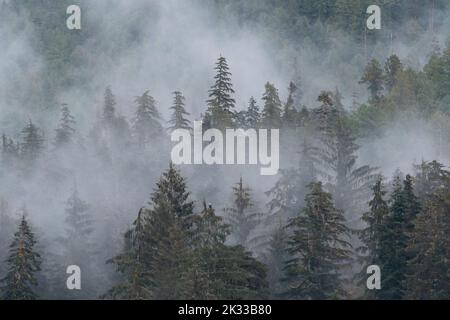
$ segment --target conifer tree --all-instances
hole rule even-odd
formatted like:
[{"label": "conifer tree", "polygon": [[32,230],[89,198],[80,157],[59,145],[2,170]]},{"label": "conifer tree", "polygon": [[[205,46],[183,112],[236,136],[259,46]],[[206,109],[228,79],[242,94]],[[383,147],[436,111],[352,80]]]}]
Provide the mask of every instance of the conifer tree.
[{"label": "conifer tree", "polygon": [[57,148],[67,145],[73,142],[73,136],[75,132],[75,128],[73,126],[76,124],[75,119],[70,112],[69,108],[68,108],[67,104],[63,104],[61,108],[61,115],[59,127],[56,129],[55,146]]},{"label": "conifer tree", "polygon": [[423,161],[420,165],[414,166],[417,172],[415,178],[415,188],[417,196],[422,205],[424,205],[430,196],[434,195],[436,191],[440,190],[442,187],[450,177],[450,172],[444,169],[444,166],[440,163],[436,161],[427,162]]},{"label": "conifer tree", "polygon": [[414,225],[414,230],[407,247],[407,252],[410,258],[407,265],[408,273],[405,282],[406,292],[405,297],[408,299],[418,299],[423,300],[427,299],[448,300],[450,297],[450,261],[448,258],[450,255],[450,217],[448,213],[450,212],[450,185],[448,179],[444,186],[430,195],[423,210],[418,215]]},{"label": "conifer tree", "polygon": [[150,299],[154,297],[152,290],[152,282],[150,276],[146,253],[147,242],[146,225],[148,212],[141,208],[136,219],[133,223],[133,227],[125,233],[124,240],[124,245],[123,252],[112,259],[108,260],[108,263],[112,263],[116,265],[117,270],[122,274],[122,281],[109,290],[103,297],[109,299],[141,300],[146,299]]},{"label": "conifer tree", "polygon": [[282,121],[285,126],[289,128],[294,128],[296,124],[297,116],[298,113],[295,104],[294,97],[297,90],[297,89],[296,85],[292,82],[291,81],[288,90],[288,98],[286,103],[285,104],[283,112]]},{"label": "conifer tree", "polygon": [[380,64],[378,60],[372,59],[368,64],[365,69],[364,73],[359,83],[362,84],[366,84],[370,92],[372,101],[375,102],[379,101],[379,99],[383,90],[383,86],[384,78],[383,71]]},{"label": "conifer tree", "polygon": [[133,122],[132,129],[134,135],[137,142],[139,146],[144,147],[151,141],[155,139],[160,135],[162,131],[162,127],[160,123],[159,124],[160,115],[156,107],[156,103],[153,97],[149,93],[149,91],[145,91],[142,96],[136,97],[137,108]]},{"label": "conifer tree", "polygon": [[[363,214],[362,220],[365,222],[365,228],[360,231],[359,236],[363,245],[357,249],[362,255],[362,270],[359,276],[364,285],[367,277],[366,270],[369,265],[382,265],[381,257],[383,256],[382,250],[386,248],[386,244],[382,242],[385,238],[386,226],[386,221],[389,216],[389,208],[385,199],[386,192],[383,185],[381,176],[379,177],[376,183],[373,187],[373,197],[369,202],[369,211]],[[370,298],[378,296],[379,290],[366,290],[365,296]]]},{"label": "conifer tree", "polygon": [[285,227],[280,220],[280,224],[276,227],[272,233],[267,252],[264,256],[264,261],[268,269],[268,282],[270,290],[270,298],[280,298],[286,290],[285,282],[281,281],[284,277],[284,269],[285,263],[288,259],[287,248],[288,235]]},{"label": "conifer tree", "polygon": [[391,55],[388,59],[385,64],[384,70],[385,74],[385,86],[389,93],[390,92],[396,84],[398,80],[399,73],[403,71],[403,66],[400,60],[397,55]]},{"label": "conifer tree", "polygon": [[10,246],[9,255],[8,259],[6,261],[8,268],[7,275],[0,281],[3,283],[2,290],[2,298],[6,300],[35,300],[38,296],[33,289],[38,285],[36,273],[40,271],[41,259],[40,255],[35,250],[36,241],[33,233],[26,219],[26,212],[24,212],[17,231],[14,235],[14,238]]},{"label": "conifer tree", "polygon": [[245,115],[246,128],[252,128],[256,129],[258,127],[260,120],[261,115],[260,114],[259,108],[254,97],[251,97],[249,101],[247,111]]},{"label": "conifer tree", "polygon": [[172,107],[170,108],[173,112],[171,118],[169,122],[171,126],[169,128],[170,130],[181,129],[190,129],[190,121],[185,117],[190,115],[185,109],[185,99],[181,92],[175,90],[174,95],[174,99]]},{"label": "conifer tree", "polygon": [[192,281],[192,254],[189,246],[191,240],[189,229],[193,222],[193,202],[189,201],[189,194],[186,190],[185,180],[171,163],[169,169],[163,173],[151,197],[150,208],[141,210],[135,223],[135,230],[127,233],[125,252],[111,261],[116,263],[120,271],[125,274],[124,282],[110,291],[106,296],[121,296],[126,299],[131,295],[138,296],[142,298],[163,299],[188,299]]},{"label": "conifer tree", "polygon": [[285,296],[292,299],[332,299],[346,296],[340,276],[340,272],[350,260],[351,246],[346,240],[350,235],[350,231],[345,225],[345,219],[342,211],[334,207],[331,194],[323,191],[322,184],[318,182],[310,185],[311,192],[305,198],[305,207],[298,216],[290,220],[288,227],[293,233],[288,240],[287,252],[290,254],[285,266],[285,280],[287,284],[287,290]]},{"label": "conifer tree", "polygon": [[251,211],[254,206],[251,197],[251,189],[244,186],[242,176],[239,181],[233,188],[233,206],[225,209],[228,214],[228,219],[234,235],[239,245],[246,246],[250,233],[259,221],[259,214]]},{"label": "conifer tree", "polygon": [[25,165],[30,165],[34,163],[42,155],[44,148],[44,144],[45,140],[43,135],[37,126],[33,124],[31,120],[30,120],[28,125],[22,130],[23,141],[20,146],[20,154],[22,159],[25,163]]},{"label": "conifer tree", "polygon": [[407,262],[410,257],[407,248],[408,243],[410,239],[412,221],[420,208],[412,188],[412,182],[411,178],[408,174],[402,185],[400,178],[396,177],[394,181],[394,189],[390,198],[390,213],[386,223],[386,227],[381,240],[383,247],[380,254],[381,266],[380,266],[384,276],[382,277],[381,284],[383,290],[379,292],[379,297],[383,299],[403,299],[405,291],[405,282],[407,271]]},{"label": "conifer tree", "polygon": [[268,128],[280,128],[281,124],[282,104],[278,95],[278,91],[274,85],[268,82],[267,82],[265,86],[265,91],[262,98],[264,102],[264,106],[262,112],[261,119],[261,123],[263,127]]},{"label": "conifer tree", "polygon": [[207,121],[212,128],[219,128],[221,129],[231,127],[233,126],[233,114],[235,106],[235,101],[232,96],[234,92],[231,80],[231,74],[226,60],[224,57],[220,56],[216,64],[215,70],[216,72],[214,85],[209,89],[209,98],[207,101],[208,109],[206,115]]},{"label": "conifer tree", "polygon": [[194,252],[198,266],[204,276],[204,281],[203,286],[205,290],[202,298],[213,299],[260,299],[266,297],[267,293],[266,271],[263,265],[257,261],[241,246],[229,246],[225,245],[226,239],[230,232],[229,225],[225,224],[222,219],[216,215],[211,205],[207,206],[205,202],[203,204],[203,210],[200,215],[196,217],[193,230],[194,238]]}]

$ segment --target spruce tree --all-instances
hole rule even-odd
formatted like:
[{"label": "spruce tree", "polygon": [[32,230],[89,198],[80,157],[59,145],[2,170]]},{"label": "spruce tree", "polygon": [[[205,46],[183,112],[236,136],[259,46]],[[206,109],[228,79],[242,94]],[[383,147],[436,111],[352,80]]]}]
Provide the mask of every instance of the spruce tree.
[{"label": "spruce tree", "polygon": [[297,90],[297,88],[293,82],[290,82],[290,84],[288,90],[288,98],[285,104],[282,117],[282,121],[284,126],[290,128],[295,128],[298,115],[298,114],[295,103],[294,97]]},{"label": "spruce tree", "polygon": [[245,114],[245,118],[246,128],[254,128],[254,129],[258,128],[258,127],[260,120],[261,115],[260,114],[259,108],[254,97],[251,97],[249,101],[247,110]]},{"label": "spruce tree", "polygon": [[305,199],[305,207],[298,216],[290,220],[288,227],[292,232],[288,240],[287,250],[289,257],[285,266],[285,280],[287,284],[287,290],[284,295],[288,298],[295,299],[329,299],[347,296],[340,276],[341,270],[349,263],[351,255],[351,246],[347,240],[350,235],[350,231],[345,225],[345,219],[342,211],[334,207],[331,194],[323,191],[321,182],[319,182],[310,184],[310,192]]},{"label": "spruce tree", "polygon": [[264,263],[266,264],[268,271],[268,280],[270,291],[270,298],[280,298],[286,290],[286,286],[284,281],[281,281],[284,276],[284,269],[285,263],[288,259],[287,248],[288,235],[284,223],[283,225],[280,220],[279,226],[275,227],[273,232],[272,232],[267,252],[264,256]]},{"label": "spruce tree", "polygon": [[173,111],[171,118],[169,122],[171,126],[169,128],[170,130],[181,129],[190,129],[190,121],[185,117],[190,115],[185,109],[185,98],[180,91],[173,92],[174,96],[173,104],[170,109]]},{"label": "spruce tree", "polygon": [[265,128],[280,128],[281,126],[282,103],[279,97],[277,88],[271,83],[267,82],[265,86],[265,91],[262,98],[264,102],[264,106],[262,111],[261,120],[261,125]]},{"label": "spruce tree", "polygon": [[405,282],[406,291],[405,298],[423,300],[427,299],[440,300],[448,300],[450,297],[450,258],[450,218],[449,214],[450,210],[450,184],[447,180],[445,186],[436,191],[427,199],[425,207],[418,215],[415,221],[413,232],[406,248],[409,258],[407,266],[408,272]]},{"label": "spruce tree", "polygon": [[2,298],[6,300],[35,300],[38,296],[34,290],[38,283],[36,277],[36,273],[40,271],[41,259],[40,255],[35,250],[36,240],[31,228],[28,223],[24,212],[19,225],[18,229],[10,246],[9,256],[6,261],[8,268],[7,275],[0,281],[3,283],[2,290]]},{"label": "spruce tree", "polygon": [[364,73],[359,83],[362,84],[366,84],[370,92],[372,101],[375,102],[379,101],[381,94],[383,90],[384,77],[382,68],[378,60],[372,59],[368,64],[365,69]]},{"label": "spruce tree", "polygon": [[194,238],[194,251],[197,266],[204,277],[202,286],[205,290],[202,299],[261,299],[267,297],[267,290],[266,271],[264,266],[256,260],[241,246],[227,246],[225,243],[226,239],[230,232],[229,225],[225,224],[222,219],[216,215],[211,205],[207,206],[205,202],[203,204],[203,210],[200,215],[196,217],[193,230]]},{"label": "spruce tree", "polygon": [[385,74],[385,86],[388,92],[389,92],[393,89],[396,84],[398,80],[399,73],[403,71],[403,66],[400,60],[397,55],[391,55],[388,59],[385,64],[384,70]]},{"label": "spruce tree", "polygon": [[23,141],[20,146],[20,155],[26,166],[31,165],[37,161],[42,154],[44,150],[44,141],[45,143],[44,135],[40,131],[38,127],[30,120],[28,125],[22,130]]},{"label": "spruce tree", "polygon": [[400,178],[396,177],[394,181],[394,189],[390,197],[389,206],[390,214],[386,221],[386,227],[381,240],[383,247],[380,254],[381,268],[383,276],[381,282],[383,290],[379,292],[379,297],[383,299],[403,299],[405,291],[405,282],[407,271],[407,262],[410,257],[410,252],[406,251],[412,229],[412,222],[419,209],[418,202],[412,189],[411,178],[408,174],[402,185]]},{"label": "spruce tree", "polygon": [[[369,211],[363,214],[362,220],[365,222],[365,228],[359,232],[359,236],[362,243],[362,246],[357,249],[362,255],[362,270],[359,276],[362,283],[364,283],[364,288],[367,276],[366,271],[368,266],[373,265],[382,265],[381,257],[383,256],[382,250],[387,246],[383,242],[385,239],[384,235],[386,231],[386,222],[389,216],[389,208],[387,203],[385,200],[386,192],[383,185],[381,176],[379,177],[376,183],[373,187],[373,197],[369,202]],[[366,290],[364,296],[370,298],[377,297],[379,290]]]},{"label": "spruce tree", "polygon": [[153,97],[149,93],[149,91],[145,91],[142,96],[136,97],[135,101],[137,105],[137,109],[135,114],[135,118],[133,119],[132,130],[137,143],[140,147],[144,147],[152,141],[156,139],[162,132],[162,127],[160,123],[159,124],[160,115],[156,107],[156,103]]},{"label": "spruce tree", "polygon": [[216,64],[215,70],[216,72],[214,85],[209,89],[209,98],[207,101],[208,109],[206,115],[207,121],[212,128],[217,128],[221,129],[233,127],[233,114],[235,106],[235,101],[232,96],[234,92],[231,80],[231,74],[226,60],[224,57],[220,56]]},{"label": "spruce tree", "polygon": [[232,188],[233,192],[233,206],[225,209],[225,212],[228,213],[227,218],[228,219],[233,232],[232,232],[236,239],[239,245],[246,246],[250,233],[259,222],[259,214],[251,211],[254,205],[251,196],[251,189],[244,186],[242,176],[239,182]]},{"label": "spruce tree", "polygon": [[67,145],[73,142],[73,136],[75,132],[74,124],[76,124],[75,119],[71,114],[67,104],[63,104],[61,108],[61,115],[59,127],[54,131],[56,131],[56,135],[54,144],[56,148],[59,148]]},{"label": "spruce tree", "polygon": [[116,265],[117,271],[121,273],[122,277],[122,281],[109,290],[102,298],[113,299],[136,300],[150,299],[154,297],[152,290],[152,283],[149,271],[149,266],[146,260],[146,248],[148,245],[147,241],[148,236],[146,232],[146,227],[148,212],[141,208],[136,219],[133,223],[133,227],[124,234],[124,245],[123,252],[112,259],[108,260],[108,263],[112,263]]}]

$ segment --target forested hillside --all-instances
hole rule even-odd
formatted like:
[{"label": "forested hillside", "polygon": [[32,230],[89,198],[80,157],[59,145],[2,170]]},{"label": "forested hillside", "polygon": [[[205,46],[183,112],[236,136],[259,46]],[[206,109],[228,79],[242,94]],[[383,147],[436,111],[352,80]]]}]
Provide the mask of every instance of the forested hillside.
[{"label": "forested hillside", "polygon": [[[107,1],[3,0],[0,6],[0,205],[0,299],[450,299],[450,3],[445,0],[231,0]],[[274,176],[262,176],[257,165],[172,164],[171,158],[171,133],[177,129],[193,130],[194,122],[202,120],[205,129],[280,129],[280,170]],[[382,29],[368,31],[366,8],[373,3],[381,7]],[[74,3],[81,7],[82,30],[68,30],[66,8]],[[72,264],[81,268],[81,290],[68,290],[66,268]],[[380,266],[381,290],[368,290],[367,267]]]}]

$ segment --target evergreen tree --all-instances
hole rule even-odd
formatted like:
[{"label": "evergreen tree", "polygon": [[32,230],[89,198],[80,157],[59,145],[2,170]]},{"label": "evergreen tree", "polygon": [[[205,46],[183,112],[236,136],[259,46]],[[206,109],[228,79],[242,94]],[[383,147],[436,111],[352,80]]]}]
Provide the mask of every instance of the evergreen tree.
[{"label": "evergreen tree", "polygon": [[173,112],[171,118],[169,122],[171,126],[169,128],[170,130],[181,129],[190,129],[190,121],[185,117],[190,115],[189,114],[185,109],[185,103],[184,101],[185,99],[181,92],[177,91],[175,91],[174,93],[173,91],[174,97],[173,106],[169,109],[173,110]]},{"label": "evergreen tree", "polygon": [[43,135],[40,131],[38,127],[33,124],[31,119],[29,123],[22,131],[23,141],[20,146],[20,154],[22,159],[25,163],[25,165],[30,165],[36,162],[42,154],[44,149],[44,144],[45,140]]},{"label": "evergreen tree", "polygon": [[196,265],[200,268],[200,272],[204,277],[202,285],[205,291],[200,298],[207,299],[261,299],[267,296],[266,270],[262,264],[254,259],[242,246],[229,246],[225,245],[226,239],[230,232],[229,225],[223,223],[222,218],[216,215],[211,205],[207,206],[203,202],[203,212],[196,218],[193,231],[194,236],[194,253],[197,261]]},{"label": "evergreen tree", "polygon": [[18,230],[14,235],[14,239],[10,245],[9,256],[6,262],[8,266],[7,276],[0,281],[3,283],[2,289],[3,295],[3,299],[8,300],[33,300],[38,297],[34,290],[37,285],[36,273],[40,271],[41,259],[39,254],[35,250],[36,241],[33,233],[26,219],[24,212],[19,225]]},{"label": "evergreen tree", "polygon": [[448,258],[450,255],[450,217],[448,213],[450,210],[450,205],[449,182],[447,181],[445,186],[436,191],[428,199],[422,212],[418,214],[414,227],[414,231],[408,244],[407,251],[410,257],[408,264],[408,274],[406,278],[406,298],[411,299],[431,299],[446,300],[450,298],[450,261]]},{"label": "evergreen tree", "polygon": [[289,92],[287,101],[284,107],[282,119],[283,124],[287,127],[290,128],[294,128],[296,124],[297,116],[297,112],[298,114],[295,104],[294,97],[297,90],[297,89],[296,85],[292,82],[291,81],[288,89],[288,93]]},{"label": "evergreen tree", "polygon": [[[381,257],[383,256],[382,250],[385,248],[385,244],[381,242],[384,240],[384,234],[386,231],[386,221],[389,215],[389,208],[387,203],[384,199],[386,192],[384,189],[382,182],[382,178],[380,177],[372,188],[373,192],[373,198],[370,200],[369,205],[370,210],[363,214],[362,220],[365,222],[365,228],[361,230],[359,234],[363,245],[357,249],[363,255],[362,260],[362,269],[360,277],[365,287],[365,281],[367,277],[366,270],[369,265],[382,265]],[[365,297],[376,297],[380,290],[365,290]]]},{"label": "evergreen tree", "polygon": [[350,231],[345,225],[345,219],[342,212],[334,207],[331,194],[323,192],[322,185],[319,181],[310,185],[311,192],[305,198],[305,207],[298,216],[290,220],[288,227],[293,232],[289,238],[287,250],[289,257],[285,266],[285,279],[287,286],[286,297],[294,299],[330,299],[346,296],[340,276],[340,272],[350,260],[351,246],[345,239],[350,237]]},{"label": "evergreen tree", "polygon": [[151,141],[157,138],[161,133],[163,128],[159,122],[160,116],[159,112],[156,108],[156,104],[154,99],[147,90],[142,96],[136,97],[137,108],[133,122],[132,129],[134,135],[137,142],[139,146],[144,147]]},{"label": "evergreen tree", "polygon": [[285,282],[281,281],[284,276],[284,269],[285,263],[288,259],[287,248],[288,235],[286,231],[285,226],[280,223],[275,229],[272,233],[267,252],[264,256],[264,261],[268,269],[268,280],[270,291],[270,298],[277,298],[281,297],[286,290]]},{"label": "evergreen tree", "polygon": [[397,55],[391,55],[388,59],[385,64],[384,70],[385,74],[385,86],[389,93],[390,92],[396,84],[398,80],[399,73],[403,71],[403,66],[400,60]]},{"label": "evergreen tree", "polygon": [[242,177],[241,177],[239,182],[233,187],[233,206],[224,210],[228,213],[227,219],[228,218],[231,227],[238,244],[245,246],[247,243],[250,233],[259,222],[259,214],[254,212],[249,212],[253,207],[253,203],[251,197],[251,191],[249,187],[244,187]]},{"label": "evergreen tree", "polygon": [[139,212],[137,217],[133,224],[133,228],[126,232],[124,238],[125,239],[123,252],[112,259],[108,260],[108,263],[112,263],[116,265],[117,270],[122,274],[122,282],[116,285],[105,294],[103,298],[115,299],[136,300],[149,299],[155,297],[151,290],[152,286],[148,265],[146,258],[147,236],[145,227],[148,213],[142,208]]},{"label": "evergreen tree", "polygon": [[216,69],[215,84],[209,89],[209,98],[207,101],[208,109],[206,115],[207,121],[204,122],[209,123],[212,128],[227,128],[233,126],[233,113],[235,105],[235,101],[232,96],[234,93],[233,87],[231,81],[231,74],[226,60],[224,57],[220,56],[216,64],[215,71]]},{"label": "evergreen tree", "polygon": [[386,221],[386,227],[381,240],[383,247],[380,254],[381,268],[383,275],[381,283],[383,290],[379,292],[380,299],[403,299],[405,291],[405,282],[407,271],[407,262],[410,257],[407,248],[412,229],[412,219],[414,219],[420,207],[412,188],[412,182],[411,178],[408,174],[402,186],[400,178],[396,177],[394,181],[394,189],[390,198],[390,214]]},{"label": "evergreen tree", "polygon": [[262,112],[261,119],[261,123],[263,127],[268,128],[280,128],[281,124],[282,103],[281,102],[278,93],[278,91],[274,85],[267,82],[265,86],[265,92],[263,95],[264,106]]},{"label": "evergreen tree", "polygon": [[259,108],[254,97],[251,97],[248,104],[248,108],[246,113],[245,116],[246,128],[252,128],[256,129],[258,127],[260,120],[261,114],[260,116]]},{"label": "evergreen tree", "polygon": [[61,108],[61,117],[59,127],[56,129],[55,146],[57,148],[67,145],[73,142],[73,136],[76,130],[72,127],[76,124],[75,119],[71,114],[67,104],[63,104]]},{"label": "evergreen tree", "polygon": [[450,172],[444,169],[444,166],[440,163],[436,161],[428,162],[423,161],[420,165],[414,166],[417,172],[415,178],[415,183],[417,196],[422,205],[426,205],[425,204],[429,197],[434,195],[436,191],[440,190],[444,186],[446,182],[450,177]]},{"label": "evergreen tree", "polygon": [[379,101],[381,94],[383,90],[383,86],[384,78],[383,71],[380,64],[377,59],[372,59],[368,64],[365,69],[364,73],[359,83],[362,84],[367,84],[368,88],[370,92],[372,101],[375,102]]}]

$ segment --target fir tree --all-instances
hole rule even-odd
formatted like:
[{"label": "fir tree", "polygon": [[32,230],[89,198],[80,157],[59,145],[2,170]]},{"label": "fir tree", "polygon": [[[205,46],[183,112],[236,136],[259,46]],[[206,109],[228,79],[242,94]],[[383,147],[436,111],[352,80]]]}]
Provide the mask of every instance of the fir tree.
[{"label": "fir tree", "polygon": [[147,90],[142,96],[136,97],[137,108],[133,122],[132,129],[134,135],[137,142],[139,146],[144,147],[151,141],[155,139],[160,135],[162,131],[162,127],[160,123],[159,124],[160,115],[156,107],[156,103],[153,97],[149,93]]},{"label": "fir tree", "polygon": [[42,154],[44,149],[44,144],[45,140],[43,135],[40,131],[38,127],[33,124],[31,119],[29,123],[22,131],[23,141],[20,146],[20,154],[22,159],[25,163],[25,165],[30,165],[36,162]]},{"label": "fir tree", "polygon": [[148,245],[147,242],[146,225],[147,213],[145,209],[141,209],[136,219],[133,223],[133,228],[126,232],[124,238],[125,239],[123,252],[112,259],[108,260],[108,263],[112,263],[116,265],[117,270],[122,274],[123,279],[121,283],[116,285],[105,294],[102,298],[116,299],[135,300],[150,299],[155,296],[151,290],[152,284],[145,252]]},{"label": "fir tree", "polygon": [[289,257],[285,266],[285,279],[287,286],[286,297],[294,299],[330,299],[346,296],[340,276],[340,272],[350,260],[351,247],[345,238],[349,238],[350,232],[345,225],[345,219],[342,212],[334,207],[331,194],[324,192],[320,182],[311,184],[311,191],[305,198],[305,207],[298,216],[290,220],[288,227],[293,232],[289,238],[287,250]]},{"label": "fir tree", "polygon": [[399,73],[403,71],[403,66],[400,60],[397,55],[393,55],[388,58],[388,59],[385,64],[384,70],[385,74],[385,86],[389,93],[392,90],[396,84],[398,80]]},{"label": "fir tree", "polygon": [[362,84],[367,84],[368,88],[370,92],[372,101],[374,102],[378,101],[381,96],[383,90],[383,86],[384,78],[383,71],[380,64],[377,59],[372,59],[367,66],[361,79],[359,83]]},{"label": "fir tree", "polygon": [[38,297],[34,290],[38,283],[36,277],[36,273],[40,271],[41,259],[39,254],[35,250],[36,241],[33,233],[26,219],[24,212],[19,225],[18,230],[14,235],[14,239],[10,246],[9,256],[6,262],[8,266],[8,270],[5,278],[2,279],[3,287],[2,286],[3,299],[8,300],[33,300]]},{"label": "fir tree", "polygon": [[61,108],[61,115],[59,127],[54,131],[56,131],[56,135],[54,144],[56,148],[62,147],[67,145],[73,142],[73,136],[75,132],[74,126],[76,122],[74,117],[71,114],[67,104],[63,104]]},{"label": "fir tree", "polygon": [[196,217],[193,232],[195,234],[194,243],[194,253],[196,257],[197,265],[204,276],[203,283],[205,290],[202,298],[213,299],[260,299],[267,296],[266,270],[262,264],[254,259],[242,246],[226,246],[225,242],[230,230],[229,226],[223,223],[222,218],[216,215],[212,206],[207,206],[204,202],[202,213]]},{"label": "fir tree", "polygon": [[252,128],[256,129],[258,127],[260,120],[261,114],[260,116],[259,108],[254,97],[251,97],[248,104],[248,108],[246,113],[245,116],[246,128]]},{"label": "fir tree", "polygon": [[172,107],[170,108],[173,112],[171,118],[169,122],[171,126],[169,128],[170,130],[181,129],[190,129],[190,121],[185,117],[190,115],[185,109],[185,99],[181,92],[175,90],[174,95],[174,99]]},{"label": "fir tree", "polygon": [[286,290],[285,282],[281,281],[284,276],[284,269],[285,263],[288,259],[287,248],[288,235],[284,225],[280,223],[275,229],[272,233],[267,252],[264,256],[264,261],[267,266],[268,270],[268,281],[271,294],[270,295],[271,298],[277,298],[281,297]]},{"label": "fir tree", "polygon": [[408,175],[402,186],[401,180],[397,177],[395,178],[393,191],[390,198],[390,214],[386,222],[386,227],[381,240],[383,247],[380,254],[381,268],[383,275],[381,283],[383,290],[379,292],[379,297],[383,299],[402,299],[405,292],[405,279],[407,272],[407,261],[409,257],[407,250],[411,229],[412,220],[417,213],[418,207],[411,206],[418,204],[412,189],[410,176]]},{"label": "fir tree", "polygon": [[232,96],[234,93],[233,87],[231,81],[231,74],[226,59],[223,57],[219,57],[215,67],[216,73],[215,78],[215,83],[209,91],[209,98],[207,101],[208,108],[206,116],[208,122],[212,128],[227,128],[233,126],[233,113],[235,105],[235,101]]},{"label": "fir tree", "polygon": [[297,116],[297,112],[298,114],[295,104],[294,97],[297,90],[297,88],[293,82],[290,82],[289,89],[288,87],[288,92],[289,92],[287,101],[285,104],[283,112],[282,121],[285,126],[289,128],[294,128],[296,124]]},{"label": "fir tree", "polygon": [[247,243],[250,233],[259,221],[259,214],[254,212],[249,212],[254,207],[251,197],[251,189],[247,187],[244,187],[242,177],[241,177],[239,182],[233,187],[233,206],[224,210],[228,213],[227,217],[230,223],[233,233],[236,238],[238,244],[245,246]]},{"label": "fir tree", "polygon": [[278,91],[274,85],[268,82],[267,82],[265,86],[265,92],[263,95],[264,106],[262,111],[261,120],[261,124],[266,128],[280,128],[281,124],[282,103],[281,102],[278,93]]},{"label": "fir tree", "polygon": [[[357,249],[362,255],[362,270],[359,276],[364,285],[367,277],[366,270],[369,265],[382,265],[381,257],[383,256],[382,250],[386,247],[385,243],[382,243],[386,229],[386,221],[389,215],[389,208],[387,202],[384,200],[386,193],[380,176],[373,188],[373,197],[369,202],[369,211],[363,214],[362,220],[365,222],[365,228],[358,233],[363,245]],[[376,297],[380,290],[366,290],[365,295],[367,297]]]},{"label": "fir tree", "polygon": [[424,210],[418,215],[414,225],[414,231],[408,244],[407,253],[411,257],[408,262],[408,274],[405,281],[406,293],[406,298],[411,299],[421,299],[446,300],[450,298],[450,261],[448,258],[450,255],[450,217],[448,213],[450,210],[450,204],[449,183],[447,180],[446,186],[435,191],[427,200]]}]

